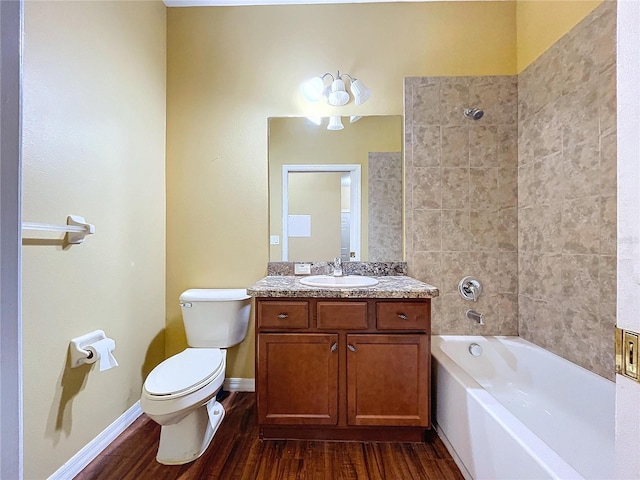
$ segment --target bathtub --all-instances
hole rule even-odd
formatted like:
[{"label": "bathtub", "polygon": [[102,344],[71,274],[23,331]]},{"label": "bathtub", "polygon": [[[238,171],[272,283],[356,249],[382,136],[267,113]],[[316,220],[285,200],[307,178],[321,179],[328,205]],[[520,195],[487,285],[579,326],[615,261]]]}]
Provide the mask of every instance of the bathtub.
[{"label": "bathtub", "polygon": [[[446,336],[432,336],[435,428],[467,479],[609,479],[614,478],[614,426],[615,384],[597,375],[518,337]],[[476,357],[470,351],[470,345],[476,343],[483,351]]]}]

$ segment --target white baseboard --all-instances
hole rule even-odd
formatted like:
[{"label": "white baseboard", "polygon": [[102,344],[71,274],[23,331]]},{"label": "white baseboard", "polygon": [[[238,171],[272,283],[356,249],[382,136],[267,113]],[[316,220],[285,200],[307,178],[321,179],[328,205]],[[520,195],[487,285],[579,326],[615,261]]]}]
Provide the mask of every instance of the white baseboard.
[{"label": "white baseboard", "polygon": [[130,425],[142,414],[139,401],[133,405],[97,436],[70,459],[48,478],[48,480],[67,480],[73,478],[79,473],[105,449],[109,445]]},{"label": "white baseboard", "polygon": [[255,392],[255,378],[225,378],[223,389],[232,392],[236,391],[241,392]]}]

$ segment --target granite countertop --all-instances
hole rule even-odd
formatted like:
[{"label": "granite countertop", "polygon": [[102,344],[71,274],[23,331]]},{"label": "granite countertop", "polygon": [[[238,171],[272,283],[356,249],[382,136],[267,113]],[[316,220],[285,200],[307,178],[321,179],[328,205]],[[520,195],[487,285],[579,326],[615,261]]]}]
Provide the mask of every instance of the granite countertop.
[{"label": "granite countertop", "polygon": [[355,288],[327,288],[306,286],[300,283],[300,279],[305,276],[266,276],[247,289],[247,294],[256,297],[312,297],[335,298],[432,298],[439,295],[438,288],[407,276],[375,276],[379,283],[374,286]]}]

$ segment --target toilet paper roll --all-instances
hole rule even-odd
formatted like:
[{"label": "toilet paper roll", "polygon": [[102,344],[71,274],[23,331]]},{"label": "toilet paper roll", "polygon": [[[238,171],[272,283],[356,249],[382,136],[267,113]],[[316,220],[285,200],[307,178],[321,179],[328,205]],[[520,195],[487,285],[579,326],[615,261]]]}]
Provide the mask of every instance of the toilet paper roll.
[{"label": "toilet paper roll", "polygon": [[99,371],[103,371],[118,366],[118,363],[112,353],[115,348],[115,341],[110,338],[106,338],[97,341],[86,346],[85,348],[90,352],[91,356],[87,361],[87,363],[93,363],[97,361],[99,366]]}]

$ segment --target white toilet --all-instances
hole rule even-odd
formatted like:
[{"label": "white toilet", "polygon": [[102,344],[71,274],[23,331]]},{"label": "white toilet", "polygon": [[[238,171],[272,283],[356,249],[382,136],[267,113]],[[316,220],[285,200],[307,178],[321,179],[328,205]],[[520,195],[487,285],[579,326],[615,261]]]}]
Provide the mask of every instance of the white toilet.
[{"label": "white toilet", "polygon": [[184,464],[196,459],[207,449],[225,414],[223,407],[215,398],[224,381],[226,364],[226,348],[240,343],[246,336],[251,306],[250,298],[244,289],[189,289],[180,296],[183,321],[189,348],[167,359],[152,370],[144,383],[140,404],[142,411],[162,427],[158,452],[156,458],[159,463],[170,465]]}]

